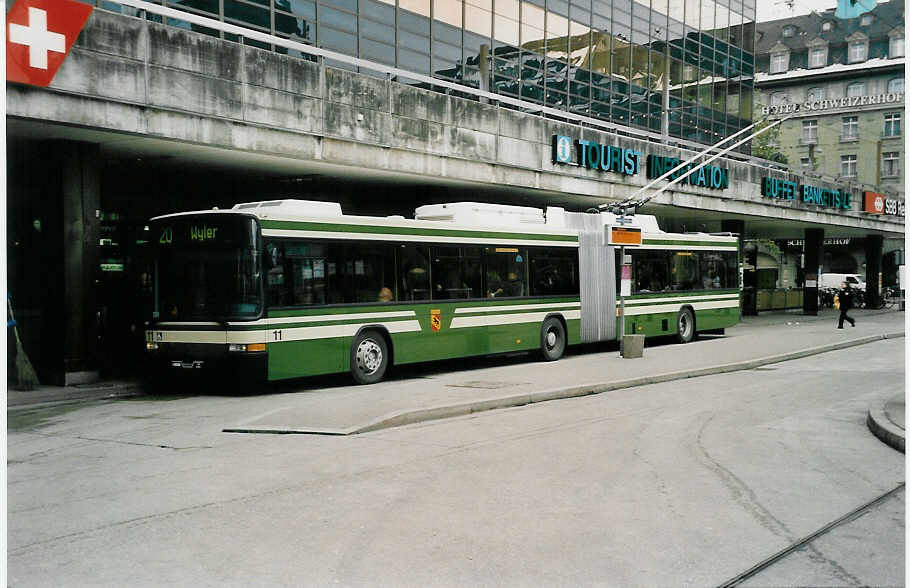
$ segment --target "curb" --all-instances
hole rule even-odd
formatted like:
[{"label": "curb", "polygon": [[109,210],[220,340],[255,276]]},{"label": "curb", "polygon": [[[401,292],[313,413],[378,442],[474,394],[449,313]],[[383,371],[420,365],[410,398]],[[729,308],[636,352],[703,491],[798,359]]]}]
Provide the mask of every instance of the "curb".
[{"label": "curb", "polygon": [[873,408],[868,411],[866,422],[867,426],[872,433],[883,442],[901,453],[905,453],[905,430],[891,421],[883,408]]},{"label": "curb", "polygon": [[478,401],[389,413],[367,423],[343,429],[331,429],[268,427],[257,428],[241,427],[224,428],[222,432],[239,433],[292,434],[351,435],[435,420],[464,416],[484,411],[522,406],[547,401],[579,397],[628,388],[690,378],[747,370],[762,366],[801,358],[883,340],[904,337],[905,333],[900,331],[854,339],[767,357],[689,370],[685,370],[604,383],[593,383]]}]

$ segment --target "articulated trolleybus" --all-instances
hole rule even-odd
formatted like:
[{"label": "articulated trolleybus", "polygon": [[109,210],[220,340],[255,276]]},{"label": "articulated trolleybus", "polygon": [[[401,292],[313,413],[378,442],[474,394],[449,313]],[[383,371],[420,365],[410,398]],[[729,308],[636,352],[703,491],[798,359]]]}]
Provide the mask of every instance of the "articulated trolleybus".
[{"label": "articulated trolleybus", "polygon": [[337,203],[282,200],[237,204],[233,209],[181,213],[158,217],[149,222],[154,253],[154,311],[146,334],[147,354],[153,363],[168,371],[215,369],[218,373],[274,380],[348,371],[359,384],[379,381],[390,365],[536,349],[546,361],[560,359],[567,345],[619,339],[620,248],[609,243],[614,228],[641,232],[640,246],[624,248],[631,260],[631,288],[624,300],[625,334],[673,335],[688,343],[698,331],[717,331],[736,324],[740,316],[738,238],[728,234],[677,234],[662,232],[653,216],[641,215],[619,220],[612,213],[572,213],[552,206],[546,209],[473,203],[438,204],[418,207],[414,219],[344,215]]}]

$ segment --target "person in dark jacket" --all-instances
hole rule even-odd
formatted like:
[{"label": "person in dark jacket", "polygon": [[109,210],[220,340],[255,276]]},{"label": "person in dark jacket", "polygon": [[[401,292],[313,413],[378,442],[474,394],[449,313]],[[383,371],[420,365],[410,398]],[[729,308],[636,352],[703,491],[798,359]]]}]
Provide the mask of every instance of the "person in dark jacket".
[{"label": "person in dark jacket", "polygon": [[853,302],[854,298],[852,289],[848,283],[844,281],[841,282],[841,287],[837,294],[839,303],[840,314],[837,328],[842,330],[843,326],[844,320],[848,321],[852,327],[855,327],[855,320],[847,315],[847,311],[853,307]]}]

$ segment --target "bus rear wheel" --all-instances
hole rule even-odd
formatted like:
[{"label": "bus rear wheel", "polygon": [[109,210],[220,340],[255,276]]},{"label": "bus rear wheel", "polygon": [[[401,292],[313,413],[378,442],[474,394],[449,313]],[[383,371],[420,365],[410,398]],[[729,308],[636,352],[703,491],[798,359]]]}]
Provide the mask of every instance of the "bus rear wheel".
[{"label": "bus rear wheel", "polygon": [[679,311],[677,319],[677,338],[680,343],[687,343],[692,341],[695,336],[695,321],[693,313],[690,308],[684,308]]},{"label": "bus rear wheel", "polygon": [[388,347],[384,337],[376,331],[364,331],[357,335],[351,347],[350,370],[355,381],[360,384],[371,384],[381,380],[388,366],[389,360]]},{"label": "bus rear wheel", "polygon": [[561,321],[554,317],[549,317],[543,323],[541,329],[541,346],[540,351],[542,358],[546,361],[555,361],[562,357],[566,347],[566,334],[565,329]]}]

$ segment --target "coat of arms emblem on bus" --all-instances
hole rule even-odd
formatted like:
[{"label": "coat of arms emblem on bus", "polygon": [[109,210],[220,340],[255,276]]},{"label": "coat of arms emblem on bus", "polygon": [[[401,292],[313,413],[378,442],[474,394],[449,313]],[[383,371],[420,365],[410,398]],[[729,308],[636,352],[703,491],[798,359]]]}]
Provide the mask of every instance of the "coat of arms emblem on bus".
[{"label": "coat of arms emblem on bus", "polygon": [[431,327],[434,332],[438,332],[441,327],[441,310],[437,309],[430,310]]}]

